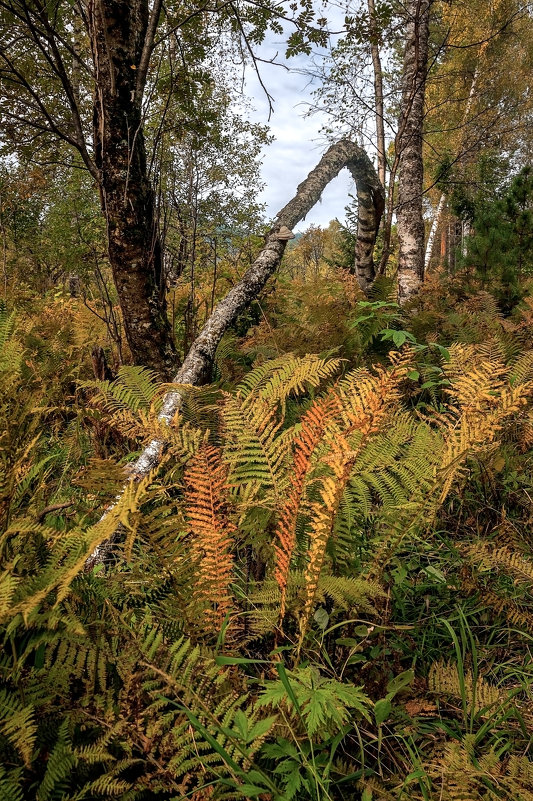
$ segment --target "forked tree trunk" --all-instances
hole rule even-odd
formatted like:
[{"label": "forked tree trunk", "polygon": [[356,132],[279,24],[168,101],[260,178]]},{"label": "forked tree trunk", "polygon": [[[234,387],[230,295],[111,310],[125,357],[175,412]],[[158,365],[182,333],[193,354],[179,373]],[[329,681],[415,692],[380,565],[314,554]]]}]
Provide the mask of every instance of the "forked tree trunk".
[{"label": "forked tree trunk", "polygon": [[162,377],[169,377],[176,364],[176,357],[171,329],[167,318],[162,270],[162,256],[154,194],[148,175],[142,123],[142,93],[147,47],[151,35],[150,26],[158,23],[149,17],[147,0],[89,0],[87,17],[95,74],[95,89],[93,123],[95,163],[100,175],[100,198],[107,225],[109,259],[122,311],[126,335],[135,362],[152,368]]},{"label": "forked tree trunk", "polygon": [[397,211],[397,225],[399,241],[398,282],[398,298],[401,305],[411,299],[419,290],[424,278],[425,230],[423,215],[423,161],[422,154],[425,92],[428,51],[430,11],[432,0],[409,0],[407,7],[407,34],[404,61],[402,97],[399,132],[396,144],[400,159],[399,174],[399,191]]},{"label": "forked tree trunk", "polygon": [[[226,331],[263,288],[280,263],[288,240],[292,237],[291,229],[308,214],[319,199],[325,188],[343,167],[347,167],[357,182],[361,172],[373,167],[365,152],[357,145],[347,140],[342,140],[329,148],[317,166],[299,186],[293,199],[278,213],[275,224],[267,236],[265,245],[243,277],[216,307],[190,349],[174,380],[177,385],[199,385],[208,379],[219,342]],[[158,465],[165,442],[163,439],[154,439],[147,446],[134,464],[131,473],[131,480],[140,479],[145,476]],[[178,388],[167,392],[159,417],[161,421],[170,425],[182,402],[182,394]],[[104,562],[112,547],[112,541],[108,540],[98,547],[86,562],[86,570]],[[384,199],[376,188],[377,207],[383,209]],[[376,212],[377,225],[381,214]],[[375,175],[376,185],[381,185]]]}]

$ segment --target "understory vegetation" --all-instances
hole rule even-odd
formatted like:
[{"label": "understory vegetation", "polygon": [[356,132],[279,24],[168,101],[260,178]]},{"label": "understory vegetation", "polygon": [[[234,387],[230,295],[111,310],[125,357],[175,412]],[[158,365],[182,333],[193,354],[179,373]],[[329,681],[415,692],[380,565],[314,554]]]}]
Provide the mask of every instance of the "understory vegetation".
[{"label": "understory vegetation", "polygon": [[[0,0],[0,801],[533,801],[533,4],[528,0],[220,0]],[[351,182],[331,187],[340,172]]]},{"label": "understory vegetation", "polygon": [[[2,701],[0,709],[1,797],[8,799],[307,799],[532,799],[533,763],[530,758],[533,705],[532,602],[533,305],[527,296],[505,317],[487,288],[463,289],[473,276],[430,276],[414,308],[400,311],[385,279],[365,301],[351,279],[324,272],[303,282],[286,270],[264,300],[263,314],[247,335],[227,334],[218,351],[214,384],[184,388],[184,405],[169,427],[157,419],[166,388],[145,368],[121,366],[116,377],[95,381],[87,354],[95,324],[84,303],[63,293],[19,297],[16,311],[1,305],[1,541]],[[168,440],[160,466],[141,482],[132,482],[113,507],[135,455],[154,437]],[[107,563],[87,572],[85,561],[118,528],[121,534]]]}]

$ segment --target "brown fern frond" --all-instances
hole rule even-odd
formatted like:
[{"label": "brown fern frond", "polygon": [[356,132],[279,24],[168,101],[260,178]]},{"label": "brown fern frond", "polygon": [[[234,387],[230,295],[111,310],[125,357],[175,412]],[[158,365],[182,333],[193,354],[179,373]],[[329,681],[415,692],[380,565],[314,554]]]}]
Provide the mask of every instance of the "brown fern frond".
[{"label": "brown fern frond", "polygon": [[508,573],[514,576],[516,584],[533,584],[533,563],[515,550],[506,546],[495,547],[490,543],[480,542],[464,545],[459,549],[468,556],[477,567],[483,571],[487,570]]},{"label": "brown fern frond", "polygon": [[218,632],[232,605],[231,585],[233,566],[232,550],[234,526],[229,520],[226,502],[226,482],[227,470],[218,448],[210,445],[203,445],[189,463],[185,476],[186,492],[186,514],[190,524],[193,555],[198,563],[194,591],[194,600],[202,606],[204,621],[212,632]]},{"label": "brown fern frond", "polygon": [[464,590],[469,593],[478,593],[480,600],[496,614],[505,618],[510,624],[524,629],[531,633],[533,630],[533,612],[532,608],[519,603],[513,599],[508,597],[503,597],[496,592],[482,585],[467,567],[461,577],[461,585]]},{"label": "brown fern frond", "polygon": [[464,696],[469,710],[476,713],[485,712],[502,703],[504,699],[504,694],[501,689],[493,685],[482,676],[474,676],[471,671],[465,671],[461,677],[455,664],[442,661],[432,663],[430,670],[428,680],[429,691],[437,695],[448,696],[454,699],[460,699]]}]

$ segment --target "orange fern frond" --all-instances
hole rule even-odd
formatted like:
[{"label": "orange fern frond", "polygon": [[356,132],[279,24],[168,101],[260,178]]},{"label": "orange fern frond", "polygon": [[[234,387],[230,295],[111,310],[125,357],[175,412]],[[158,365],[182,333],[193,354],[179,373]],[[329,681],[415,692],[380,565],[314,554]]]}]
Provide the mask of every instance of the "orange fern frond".
[{"label": "orange fern frond", "polygon": [[334,396],[330,395],[323,399],[316,400],[302,418],[300,431],[293,443],[294,455],[291,478],[291,488],[280,512],[275,535],[276,539],[275,551],[276,555],[275,578],[280,589],[281,599],[279,617],[281,622],[285,614],[287,588],[291,561],[296,543],[296,533],[297,521],[306,480],[310,467],[312,454],[322,439],[328,423],[338,409]]},{"label": "orange fern frond", "polygon": [[218,448],[210,445],[203,445],[192,459],[185,474],[186,494],[186,512],[192,536],[192,552],[198,564],[194,589],[194,600],[204,606],[204,619],[210,630],[215,632],[219,630],[232,605],[232,598],[230,589],[233,568],[232,545],[233,524],[229,520],[225,497],[226,493],[226,468]]},{"label": "orange fern frond", "polygon": [[405,373],[405,365],[402,363],[389,370],[379,367],[375,368],[374,373],[358,370],[348,375],[338,388],[338,396],[340,401],[342,421],[347,435],[355,431],[359,432],[365,437],[377,432],[390,408],[397,403],[400,397],[399,385]]},{"label": "orange fern frond", "polygon": [[[320,499],[311,504],[311,520],[307,568],[305,574],[305,600],[300,622],[300,646],[307,629],[312,611],[328,544],[345,489],[357,459],[370,438],[382,428],[399,396],[398,386],[405,372],[405,364],[401,362],[389,370],[378,368],[375,375],[365,371],[357,371],[346,378],[335,391],[342,424],[330,437],[330,448],[322,461],[329,469],[327,474],[321,478]],[[353,442],[353,434],[357,434],[357,440]]]}]

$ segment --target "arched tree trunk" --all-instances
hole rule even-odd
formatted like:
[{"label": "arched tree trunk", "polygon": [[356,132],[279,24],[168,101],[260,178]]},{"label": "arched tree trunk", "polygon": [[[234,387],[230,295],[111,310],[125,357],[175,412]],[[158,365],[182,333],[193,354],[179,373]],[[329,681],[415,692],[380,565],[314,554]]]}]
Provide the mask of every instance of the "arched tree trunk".
[{"label": "arched tree trunk", "polygon": [[399,242],[398,283],[398,297],[401,305],[411,299],[419,290],[424,278],[425,230],[423,215],[423,161],[422,154],[425,92],[428,51],[430,11],[432,0],[409,0],[407,7],[407,34],[404,61],[402,98],[399,130],[396,145],[399,156],[399,191],[397,211],[397,223]]},{"label": "arched tree trunk", "polygon": [[383,186],[376,173],[373,165],[366,153],[362,150],[360,156],[348,165],[356,183],[358,206],[358,224],[355,251],[354,271],[360,287],[366,294],[372,285],[376,276],[374,260],[374,250],[377,236],[385,207],[385,194]]},{"label": "arched tree trunk", "polygon": [[[288,239],[293,237],[291,229],[306,216],[317,202],[325,188],[344,166],[348,168],[356,181],[368,178],[368,164],[374,173],[372,183],[376,188],[371,190],[376,203],[375,221],[379,224],[384,202],[384,196],[372,164],[363,150],[357,145],[347,140],[343,140],[329,147],[317,166],[299,186],[293,199],[278,213],[275,224],[267,236],[265,245],[243,277],[216,307],[190,349],[174,380],[176,384],[198,385],[208,380],[218,344],[227,330],[243,311],[260,292],[280,264]],[[134,464],[131,472],[133,480],[142,478],[158,465],[165,442],[161,439],[153,439],[145,449]],[[164,399],[160,420],[170,424],[182,402],[181,392],[177,389],[168,392]],[[96,549],[86,563],[87,570],[104,562],[112,546],[112,541],[106,541]]]}]

